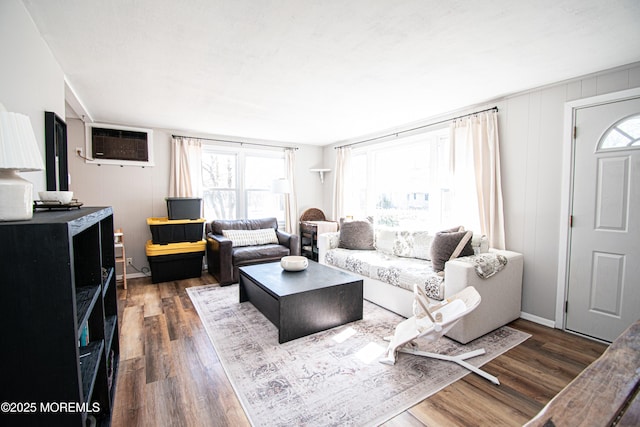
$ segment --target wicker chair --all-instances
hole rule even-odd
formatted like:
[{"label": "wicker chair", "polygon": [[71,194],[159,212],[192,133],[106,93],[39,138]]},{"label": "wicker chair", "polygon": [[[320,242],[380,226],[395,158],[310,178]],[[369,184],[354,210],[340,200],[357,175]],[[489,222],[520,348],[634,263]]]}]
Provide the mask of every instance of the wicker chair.
[{"label": "wicker chair", "polygon": [[[322,223],[335,223],[331,221],[327,221],[325,215],[322,210],[315,208],[309,208],[303,212],[300,218],[300,232],[301,254],[317,262],[318,260],[317,237],[327,225]],[[332,229],[331,231],[337,231],[337,225]]]},{"label": "wicker chair", "polygon": [[308,221],[326,221],[326,219],[325,215],[322,210],[315,208],[310,208],[306,210],[305,210],[301,216],[300,219],[301,222]]}]

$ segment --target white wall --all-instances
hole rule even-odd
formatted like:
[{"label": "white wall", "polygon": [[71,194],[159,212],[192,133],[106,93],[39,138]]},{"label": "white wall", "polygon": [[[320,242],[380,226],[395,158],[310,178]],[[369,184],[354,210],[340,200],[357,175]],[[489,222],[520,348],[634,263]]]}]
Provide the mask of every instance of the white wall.
[{"label": "white wall", "polygon": [[[0,52],[2,52],[2,64],[0,68],[0,101],[8,111],[29,115],[43,160],[43,163],[45,158],[45,134],[44,111],[52,111],[64,118],[64,76],[62,70],[42,38],[22,3],[16,0],[1,0],[0,5]],[[46,189],[46,177],[44,172],[23,172],[22,176],[34,184],[34,198],[38,199],[37,192]]]},{"label": "white wall", "polygon": [[[300,146],[296,153],[296,167],[295,182],[297,199],[298,217],[308,208],[322,208],[322,195],[327,187],[327,180],[324,185],[320,183],[319,174],[310,172],[310,169],[322,167],[323,148],[315,146]],[[325,214],[330,214],[326,210]]]},{"label": "white wall", "polygon": [[[70,113],[67,118],[69,170],[71,177],[70,190],[74,191],[74,195],[87,206],[108,205],[113,207],[115,227],[122,229],[125,234],[125,241],[127,256],[133,258],[133,264],[139,271],[148,266],[144,245],[151,237],[147,222],[148,217],[167,217],[165,197],[169,195],[170,144],[172,132],[165,129],[153,129],[153,138],[155,167],[143,167],[87,164],[75,152],[76,147],[85,148],[85,134],[83,121],[72,118]],[[310,207],[317,207],[322,189],[317,176],[308,172],[309,168],[314,167],[322,153],[322,148],[303,146],[296,151],[296,191],[298,198],[299,213]],[[130,275],[138,272],[130,266],[127,271]],[[199,134],[193,136],[206,138],[207,135]]]},{"label": "white wall", "polygon": [[[551,325],[555,320],[558,261],[560,256],[558,239],[561,222],[569,219],[560,217],[564,132],[564,106],[566,102],[640,86],[640,63],[619,68],[495,100],[447,114],[452,117],[495,106],[499,106],[499,123],[501,160],[507,248],[524,254],[524,273],[522,310],[525,317]],[[335,161],[335,146],[327,146],[324,150],[325,165],[333,168]],[[325,211],[332,212],[332,190],[324,193],[323,204]],[[442,117],[424,120],[422,124],[439,121]],[[379,135],[403,130],[399,127]],[[421,123],[414,123],[404,128],[411,128]]]}]

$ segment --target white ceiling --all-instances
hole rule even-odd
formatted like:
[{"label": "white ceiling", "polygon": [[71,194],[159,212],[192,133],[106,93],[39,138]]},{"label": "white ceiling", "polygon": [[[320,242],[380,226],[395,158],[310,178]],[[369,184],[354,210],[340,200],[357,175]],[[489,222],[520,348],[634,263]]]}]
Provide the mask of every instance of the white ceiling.
[{"label": "white ceiling", "polygon": [[35,23],[65,73],[67,81],[94,121],[170,129],[179,131],[322,145],[368,134],[469,106],[505,95],[640,60],[640,0],[492,0],[478,1],[450,0],[22,0]]}]

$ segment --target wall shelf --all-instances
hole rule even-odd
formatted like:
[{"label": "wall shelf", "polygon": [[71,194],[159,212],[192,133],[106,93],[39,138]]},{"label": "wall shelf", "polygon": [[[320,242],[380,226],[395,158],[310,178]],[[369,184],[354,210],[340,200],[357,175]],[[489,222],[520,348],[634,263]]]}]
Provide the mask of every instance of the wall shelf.
[{"label": "wall shelf", "polygon": [[313,168],[309,170],[311,171],[309,172],[319,173],[319,175],[321,183],[324,183],[324,177],[325,173],[327,173],[331,172],[331,169],[323,168]]}]

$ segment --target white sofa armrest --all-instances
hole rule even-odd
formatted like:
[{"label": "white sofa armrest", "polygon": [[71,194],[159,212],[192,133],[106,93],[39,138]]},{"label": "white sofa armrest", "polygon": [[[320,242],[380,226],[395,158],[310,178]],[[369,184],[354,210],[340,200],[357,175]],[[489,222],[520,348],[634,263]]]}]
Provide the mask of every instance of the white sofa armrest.
[{"label": "white sofa armrest", "polygon": [[481,278],[476,274],[473,264],[464,261],[456,260],[448,261],[445,265],[445,297],[449,297],[467,286],[474,286],[481,296],[482,301],[479,307],[463,319],[445,335],[462,343],[466,343],[520,317],[521,311],[521,303],[523,268],[523,255],[515,252],[502,250],[490,250],[494,252],[503,255],[507,258],[507,263],[503,270],[486,279]]},{"label": "white sofa armrest", "polygon": [[339,243],[339,232],[331,232],[319,234],[317,238],[318,252],[318,262],[321,264],[325,264],[325,256],[327,252],[331,249],[337,248]]},{"label": "white sofa armrest", "polygon": [[488,279],[484,279],[478,276],[472,263],[458,259],[454,259],[446,262],[444,272],[445,276],[446,288],[445,297],[451,296],[459,292],[467,286],[482,287],[486,284],[495,281],[513,281],[515,278],[521,282],[522,268],[522,254],[510,251],[490,249],[490,252],[501,254],[507,258],[507,263],[503,270]]}]

